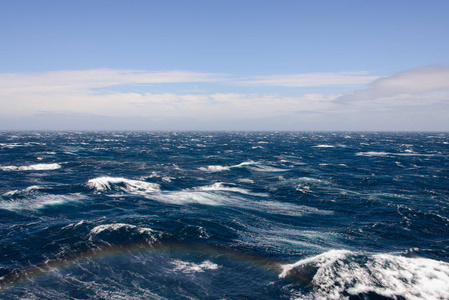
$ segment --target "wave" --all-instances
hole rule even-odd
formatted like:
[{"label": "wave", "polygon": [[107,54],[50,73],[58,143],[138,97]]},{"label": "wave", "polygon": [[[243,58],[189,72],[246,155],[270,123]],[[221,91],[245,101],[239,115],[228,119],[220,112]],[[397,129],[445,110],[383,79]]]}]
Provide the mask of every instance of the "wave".
[{"label": "wave", "polygon": [[127,179],[122,177],[99,177],[89,180],[87,184],[88,187],[93,189],[98,192],[109,190],[119,190],[130,193],[135,194],[144,194],[156,192],[160,190],[160,186],[157,184],[143,181]]},{"label": "wave", "polygon": [[291,203],[272,201],[255,201],[244,196],[265,197],[269,195],[265,193],[255,193],[245,189],[233,186],[229,186],[222,182],[218,182],[211,185],[196,187],[180,191],[168,192],[161,192],[158,184],[118,177],[99,177],[88,181],[87,186],[98,192],[102,192],[108,190],[125,192],[130,194],[141,195],[148,199],[168,204],[179,205],[197,204],[215,206],[225,206],[250,210],[271,214],[290,216],[302,216],[306,214],[313,214],[328,215],[333,213],[330,211],[320,210],[315,208]]},{"label": "wave", "polygon": [[37,164],[26,166],[2,166],[1,165],[0,170],[7,171],[36,171],[49,170],[53,170],[60,169],[61,165],[57,163],[52,163],[50,164]]},{"label": "wave", "polygon": [[136,229],[141,233],[152,232],[153,230],[149,228],[137,228],[137,226],[121,223],[114,223],[116,224],[99,225],[93,228],[90,232],[90,234],[98,234],[104,231],[111,231],[123,229]]},{"label": "wave", "polygon": [[302,216],[307,214],[311,214],[328,215],[333,214],[333,212],[326,210],[322,210],[315,208],[302,205],[298,205],[290,203],[286,203],[274,201],[261,201],[254,204],[256,207],[259,206],[261,211],[272,214],[275,214],[291,216]]},{"label": "wave", "polygon": [[199,170],[211,172],[216,172],[227,171],[233,168],[244,168],[248,169],[252,171],[265,172],[284,172],[288,171],[288,169],[284,169],[271,166],[269,166],[256,162],[252,161],[248,161],[235,165],[228,166],[214,165],[210,165],[206,167],[200,167]]},{"label": "wave", "polygon": [[15,200],[4,200],[0,202],[0,209],[11,210],[9,211],[28,210],[37,210],[45,208],[51,206],[56,206],[64,204],[71,202],[75,202],[87,198],[81,194],[77,193],[76,194],[58,195],[47,194],[38,196],[33,198],[27,198]]},{"label": "wave", "polygon": [[[328,215],[334,213],[330,211],[321,210],[311,207],[275,201],[256,201],[237,195],[228,193],[228,190],[212,190],[208,191],[196,190],[184,190],[184,191],[164,193],[159,193],[151,195],[147,198],[154,200],[170,204],[179,205],[197,204],[215,206],[223,206],[261,212],[265,214],[271,214],[289,216],[302,216],[308,214]],[[248,194],[254,196],[261,196],[266,197],[266,194],[255,194]]]},{"label": "wave", "polygon": [[285,169],[269,166],[261,164],[258,164],[248,168],[251,169],[249,170],[260,172],[285,172],[289,170]]},{"label": "wave", "polygon": [[267,197],[269,195],[265,193],[254,193],[242,188],[225,186],[225,183],[221,182],[218,182],[211,185],[192,188],[196,191],[226,191],[235,192],[248,195],[261,196]]},{"label": "wave", "polygon": [[354,155],[359,156],[365,156],[369,157],[376,156],[430,156],[436,156],[433,154],[427,154],[411,152],[406,151],[405,153],[395,153],[379,151],[370,151],[366,152],[358,152]]},{"label": "wave", "polygon": [[244,162],[237,165],[231,166],[234,168],[246,168],[253,171],[270,172],[284,172],[289,170],[285,169],[269,166],[262,164],[258,162],[250,161],[246,161],[248,162]]},{"label": "wave", "polygon": [[33,193],[35,191],[43,189],[44,187],[34,185],[25,189],[19,190],[15,190],[9,191],[3,194],[4,197],[24,196],[26,196]]},{"label": "wave", "polygon": [[107,224],[99,225],[91,229],[89,233],[89,240],[94,241],[106,243],[109,245],[113,245],[118,243],[123,244],[140,242],[144,241],[148,243],[154,243],[157,239],[155,233],[151,228],[143,227],[139,227],[134,225],[122,223],[113,223],[111,224]]},{"label": "wave", "polygon": [[45,146],[46,144],[47,143],[31,142],[27,142],[25,143],[21,143],[23,144],[17,143],[0,143],[0,147],[7,148],[11,149],[19,147],[26,147],[36,145],[40,145]]},{"label": "wave", "polygon": [[4,148],[8,148],[10,149],[18,147],[22,147],[25,146],[25,145],[17,143],[0,143],[0,147]]},{"label": "wave", "polygon": [[154,200],[165,203],[177,205],[197,204],[215,206],[234,206],[238,203],[245,201],[245,198],[239,196],[233,195],[228,195],[225,193],[217,191],[213,192],[185,190],[185,191],[170,192],[164,193],[160,193],[149,196],[149,199]]},{"label": "wave", "polygon": [[342,234],[337,232],[325,232],[317,230],[312,230],[303,227],[299,228],[293,225],[279,225],[278,223],[267,220],[253,224],[245,224],[245,230],[240,233],[240,239],[242,244],[262,249],[272,251],[276,253],[291,253],[291,249],[314,253],[319,252],[323,252],[329,249],[342,248],[345,244],[344,242],[346,237]]},{"label": "wave", "polygon": [[230,170],[231,167],[218,165],[210,165],[206,167],[200,167],[199,170],[211,172],[218,172]]},{"label": "wave", "polygon": [[317,256],[301,260],[293,264],[281,265],[282,273],[278,276],[282,278],[289,277],[296,280],[302,285],[313,290],[312,294],[302,296],[303,299],[349,299],[352,295],[362,299],[379,296],[395,298],[416,299],[447,299],[449,295],[449,263],[423,258],[409,258],[385,254],[367,254],[357,253],[345,250],[332,250]]},{"label": "wave", "polygon": [[252,184],[254,183],[254,180],[247,178],[244,178],[236,180],[241,183],[245,183]]}]

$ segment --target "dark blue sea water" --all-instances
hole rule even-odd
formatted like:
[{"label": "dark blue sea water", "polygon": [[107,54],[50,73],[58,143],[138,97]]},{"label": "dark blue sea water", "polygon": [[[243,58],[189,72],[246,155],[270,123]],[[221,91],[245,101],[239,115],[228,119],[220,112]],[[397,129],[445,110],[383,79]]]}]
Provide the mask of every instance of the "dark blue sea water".
[{"label": "dark blue sea water", "polygon": [[5,299],[428,299],[449,299],[449,133],[270,132],[0,132],[0,285],[0,298]]}]

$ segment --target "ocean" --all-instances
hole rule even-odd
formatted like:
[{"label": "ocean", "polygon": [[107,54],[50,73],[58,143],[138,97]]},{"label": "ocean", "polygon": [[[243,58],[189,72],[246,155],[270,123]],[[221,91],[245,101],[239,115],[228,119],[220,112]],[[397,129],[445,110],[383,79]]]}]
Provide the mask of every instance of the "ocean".
[{"label": "ocean", "polygon": [[69,132],[0,132],[0,298],[5,299],[449,299],[449,133],[431,132],[117,132]]}]

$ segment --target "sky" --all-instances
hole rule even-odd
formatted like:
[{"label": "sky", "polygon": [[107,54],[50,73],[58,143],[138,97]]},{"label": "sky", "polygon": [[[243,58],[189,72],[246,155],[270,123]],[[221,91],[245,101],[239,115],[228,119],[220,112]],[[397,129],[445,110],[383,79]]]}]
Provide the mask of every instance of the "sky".
[{"label": "sky", "polygon": [[45,0],[1,0],[0,13],[0,130],[248,130],[449,131],[449,0],[417,1],[413,0],[379,1],[355,0],[276,1],[230,0],[147,0],[119,1],[79,0],[75,1]]}]

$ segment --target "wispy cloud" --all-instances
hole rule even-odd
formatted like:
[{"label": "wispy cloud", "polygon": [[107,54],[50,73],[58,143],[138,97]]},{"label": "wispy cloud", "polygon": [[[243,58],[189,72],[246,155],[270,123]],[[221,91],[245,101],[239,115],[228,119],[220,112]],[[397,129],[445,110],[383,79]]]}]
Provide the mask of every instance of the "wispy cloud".
[{"label": "wispy cloud", "polygon": [[364,73],[366,72],[343,72],[339,73],[305,73],[301,74],[279,75],[259,76],[255,76],[245,80],[240,81],[239,83],[245,85],[264,85],[271,86],[294,87],[310,87],[333,86],[350,86],[367,84],[379,78],[379,76],[369,76]]},{"label": "wispy cloud", "polygon": [[344,95],[338,98],[337,101],[347,103],[357,103],[360,105],[367,105],[371,106],[376,105],[397,106],[418,105],[422,105],[449,101],[449,66],[428,66],[408,70],[391,76],[378,79],[374,81],[365,89],[357,90],[350,94]]},{"label": "wispy cloud", "polygon": [[269,95],[226,93],[202,94],[186,94],[164,93],[159,94],[147,93],[142,94],[136,93],[111,93],[109,94],[86,94],[41,96],[37,95],[3,103],[3,108],[11,114],[20,115],[34,114],[41,111],[59,113],[88,113],[111,117],[144,117],[162,119],[173,119],[187,117],[196,118],[204,120],[229,120],[253,118],[262,118],[288,114],[295,112],[328,109],[337,96],[327,96],[319,94],[308,94],[297,97],[284,97],[277,95]]},{"label": "wispy cloud", "polygon": [[[60,113],[89,113],[106,116],[120,116],[159,117],[174,118],[184,116],[190,116],[195,118],[212,119],[260,118],[295,112],[328,109],[336,95],[324,95],[320,93],[299,95],[295,97],[285,97],[276,93],[266,94],[246,94],[234,92],[226,93],[185,92],[180,94],[171,90],[165,93],[138,92],[125,92],[119,87],[145,84],[190,83],[226,83],[229,89],[229,83],[236,81],[231,76],[224,74],[177,71],[153,72],[133,70],[94,69],[96,70],[61,71],[25,74],[0,74],[0,100],[4,113],[15,115],[28,115],[42,111]],[[322,75],[321,79],[310,79],[316,84],[327,84]],[[360,76],[338,75],[343,78]],[[97,89],[103,89],[100,94]]]},{"label": "wispy cloud", "polygon": [[93,70],[64,71],[60,71],[20,74],[0,74],[0,94],[21,93],[36,93],[79,92],[85,92],[93,89],[125,85],[146,84],[176,83],[197,82],[213,82],[226,80],[227,76],[225,74],[207,73],[183,71],[174,71],[152,72],[136,70],[91,69]]}]

